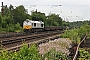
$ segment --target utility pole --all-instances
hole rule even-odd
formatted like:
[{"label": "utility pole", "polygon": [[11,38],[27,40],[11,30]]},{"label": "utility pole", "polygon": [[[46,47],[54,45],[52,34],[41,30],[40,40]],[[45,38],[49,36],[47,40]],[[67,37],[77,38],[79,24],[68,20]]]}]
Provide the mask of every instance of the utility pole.
[{"label": "utility pole", "polygon": [[36,22],[38,17],[37,16],[37,8],[36,11]]},{"label": "utility pole", "polygon": [[2,6],[1,11],[2,16],[3,18],[4,12],[3,6],[4,8],[3,3],[2,1],[2,5],[1,8]]}]

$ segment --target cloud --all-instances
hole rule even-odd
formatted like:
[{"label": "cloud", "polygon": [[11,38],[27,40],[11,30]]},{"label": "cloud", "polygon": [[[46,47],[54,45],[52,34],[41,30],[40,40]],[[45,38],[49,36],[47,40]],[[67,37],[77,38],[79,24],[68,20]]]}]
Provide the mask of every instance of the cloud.
[{"label": "cloud", "polygon": [[[49,13],[53,13],[60,14],[61,17],[63,17],[63,19],[71,21],[81,20],[84,19],[85,20],[86,19],[90,19],[89,15],[90,17],[90,11],[89,13],[90,9],[90,6],[89,8],[90,4],[90,0],[0,0],[0,2],[5,2],[4,3],[4,5],[8,5],[9,6],[11,4],[14,6],[24,5],[26,9],[28,9],[29,14],[32,10],[36,10],[36,9],[41,12],[46,13],[48,16]],[[62,5],[63,6],[58,6],[58,5]],[[0,4],[1,6],[1,3]],[[1,7],[0,8],[1,10]]]}]

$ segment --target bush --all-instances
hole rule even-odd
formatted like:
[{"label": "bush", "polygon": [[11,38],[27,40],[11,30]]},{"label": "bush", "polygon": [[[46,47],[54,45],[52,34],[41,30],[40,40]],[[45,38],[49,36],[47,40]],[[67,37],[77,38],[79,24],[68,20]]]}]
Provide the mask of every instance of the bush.
[{"label": "bush", "polygon": [[51,50],[47,53],[45,54],[43,60],[46,60],[44,59],[49,60],[70,60],[67,56],[67,55],[61,52],[57,52],[53,49]]},{"label": "bush", "polygon": [[88,36],[90,32],[90,26],[86,24],[85,26],[81,26],[81,27],[77,29],[76,28],[69,30],[67,30],[63,33],[65,34],[60,35],[62,36],[60,37],[69,38],[75,43],[79,43],[82,37],[87,34]]},{"label": "bush", "polygon": [[65,60],[69,60],[66,54],[65,54],[61,52],[57,52],[53,49],[49,51],[49,52],[44,55],[43,56],[43,57],[39,54],[38,47],[36,44],[32,44],[29,49],[27,44],[23,44],[23,47],[19,50],[21,51],[15,52],[4,51],[0,53],[0,60],[45,60],[47,57],[47,60],[59,60],[60,59]]},{"label": "bush", "polygon": [[21,47],[20,51],[16,52],[12,52],[6,51],[1,52],[0,56],[0,60],[43,60],[41,58],[41,54],[40,56],[37,46],[34,44],[31,45],[29,49],[27,44],[24,44],[22,48]]},{"label": "bush", "polygon": [[86,52],[85,49],[80,48],[79,51],[80,55],[78,59],[79,60],[90,60],[90,54],[87,50]]},{"label": "bush", "polygon": [[14,32],[22,32],[23,30],[19,23],[17,23],[14,28]]},{"label": "bush", "polygon": [[12,24],[10,24],[6,26],[6,32],[14,32],[14,25]]},{"label": "bush", "polygon": [[9,24],[7,24],[6,29],[5,27],[6,32],[22,32],[23,30],[19,23],[15,24],[16,25],[12,24],[7,25]]}]

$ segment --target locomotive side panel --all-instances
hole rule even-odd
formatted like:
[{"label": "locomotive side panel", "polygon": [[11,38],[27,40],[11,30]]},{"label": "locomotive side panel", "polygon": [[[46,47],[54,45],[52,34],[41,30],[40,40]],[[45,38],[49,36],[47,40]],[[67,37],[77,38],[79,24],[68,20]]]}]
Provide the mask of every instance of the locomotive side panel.
[{"label": "locomotive side panel", "polygon": [[44,29],[44,23],[41,21],[34,21],[27,19],[25,19],[27,20],[23,22],[23,27],[24,31],[26,31],[30,32],[28,31],[32,32],[39,31],[43,31]]}]

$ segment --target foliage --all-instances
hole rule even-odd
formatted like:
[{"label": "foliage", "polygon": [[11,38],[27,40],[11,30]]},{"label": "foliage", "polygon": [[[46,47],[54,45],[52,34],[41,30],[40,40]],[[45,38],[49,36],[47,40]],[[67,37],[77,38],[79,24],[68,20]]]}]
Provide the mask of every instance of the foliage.
[{"label": "foliage", "polygon": [[[23,21],[27,19],[35,20],[42,21],[45,23],[45,26],[62,26],[63,22],[62,24],[62,18],[58,16],[60,15],[53,14],[49,14],[49,16],[45,16],[45,13],[38,12],[36,11],[32,11],[30,16],[29,14],[28,14],[26,9],[25,9],[23,5],[18,6],[14,8],[14,6],[10,5],[8,8],[7,4],[3,9],[4,9],[4,15],[1,17],[0,15],[0,25],[2,29],[2,31],[1,30],[0,32],[5,31],[6,32],[13,32],[18,31],[18,30],[21,31],[22,31],[22,29],[23,28],[21,28],[23,25]],[[17,25],[18,23],[18,27],[15,27],[17,26]],[[18,28],[19,28],[17,31],[16,29]],[[20,27],[19,25],[20,23]],[[21,29],[21,30],[19,30],[20,29]]]},{"label": "foliage", "polygon": [[90,54],[87,50],[86,52],[85,49],[80,48],[79,51],[80,55],[78,59],[79,60],[90,60]]},{"label": "foliage", "polygon": [[4,51],[0,53],[0,60],[42,60],[41,57],[40,53],[39,55],[38,47],[34,44],[31,45],[29,49],[28,46],[29,45],[24,44],[22,48],[21,47],[20,51],[16,52],[12,52]]},{"label": "foliage", "polygon": [[45,54],[43,60],[46,60],[44,59],[49,60],[68,60],[70,59],[66,56],[68,55],[65,55],[65,54],[61,52],[57,52],[53,49],[51,50],[47,53]]},{"label": "foliage", "polygon": [[8,24],[6,27],[6,32],[19,32],[23,31],[22,28],[19,23],[15,24]]},{"label": "foliage", "polygon": [[69,22],[63,21],[63,26],[67,26],[70,27],[69,24]]},{"label": "foliage", "polygon": [[35,11],[34,13],[34,10],[31,14],[31,16],[32,20],[41,21],[45,22],[46,18],[45,13],[43,13]]},{"label": "foliage", "polygon": [[78,29],[75,28],[71,30],[67,30],[63,33],[65,34],[60,35],[64,38],[70,38],[70,40],[72,40],[75,44],[79,39],[80,41],[80,37],[78,35]]},{"label": "foliage", "polygon": [[14,23],[20,23],[21,27],[23,22],[26,18],[26,11],[23,5],[21,5],[17,7],[12,11],[12,13],[14,21]]},{"label": "foliage", "polygon": [[0,27],[2,27],[2,19],[0,15]]},{"label": "foliage", "polygon": [[[87,36],[90,36],[90,27],[87,23],[86,25],[82,26],[79,28],[75,28],[70,30],[66,30],[64,33],[63,35],[62,33],[62,37],[69,38],[73,41],[71,42],[77,43],[81,42],[80,41],[83,37],[84,36],[87,34]],[[90,60],[90,54],[86,51],[82,49],[79,49],[80,56],[79,56],[78,60]]]},{"label": "foliage", "polygon": [[90,26],[86,24],[87,25],[81,26],[80,28],[76,28],[69,30],[67,30],[63,33],[65,34],[60,35],[65,38],[69,38],[75,43],[79,43],[82,37],[86,34],[89,35],[86,33],[90,33]]},{"label": "foliage", "polygon": [[45,13],[43,13],[35,11],[36,12],[32,12],[31,16],[32,20],[34,20],[43,21],[45,24],[45,26],[62,26],[62,19],[63,18],[59,17],[59,15],[53,14],[51,14],[47,16],[45,16]]},{"label": "foliage", "polygon": [[69,27],[76,28],[78,28],[86,24],[90,25],[90,19],[89,21],[87,20],[83,21],[79,21],[73,22],[67,22],[69,23]]},{"label": "foliage", "polygon": [[14,28],[14,32],[19,32],[23,31],[23,30],[19,23],[15,24]]},{"label": "foliage", "polygon": [[21,50],[16,52],[15,50],[15,52],[5,51],[1,52],[0,55],[0,60],[46,60],[44,59],[49,60],[60,60],[58,59],[65,60],[69,60],[69,59],[66,54],[65,54],[61,52],[57,52],[53,49],[48,52],[44,55],[42,56],[39,54],[38,47],[36,44],[32,44],[29,49],[27,44],[23,44],[23,47],[19,49]]},{"label": "foliage", "polygon": [[6,26],[6,31],[9,32],[14,32],[14,25],[12,24],[10,24]]},{"label": "foliage", "polygon": [[48,26],[62,26],[63,22],[62,24],[62,18],[58,16],[60,15],[53,14],[49,14],[51,15],[47,16],[47,21],[46,19],[47,25]]},{"label": "foliage", "polygon": [[[14,25],[20,24],[20,27],[17,28],[20,28],[21,30],[19,30],[20,31],[22,31],[22,27],[21,29],[22,25],[23,27],[23,21],[27,19],[35,20],[42,21],[45,23],[45,26],[65,26],[74,27],[72,28],[76,27],[74,28],[81,27],[83,25],[87,24],[86,23],[90,25],[90,21],[82,21],[84,22],[80,21],[74,22],[69,22],[63,21],[61,17],[60,18],[58,14],[50,14],[47,16],[46,17],[45,13],[37,12],[37,9],[36,11],[32,11],[30,16],[27,12],[27,11],[23,5],[18,6],[14,8],[13,4],[12,6],[11,4],[8,8],[7,4],[3,9],[4,9],[4,14],[2,17],[0,14],[0,26],[2,29],[2,31],[0,31],[0,32],[5,31],[6,32],[14,32],[14,31],[15,27],[17,26]],[[5,28],[10,28],[10,30],[9,30]],[[18,30],[16,30],[15,31],[18,31]],[[10,26],[12,27],[9,27]]]}]

